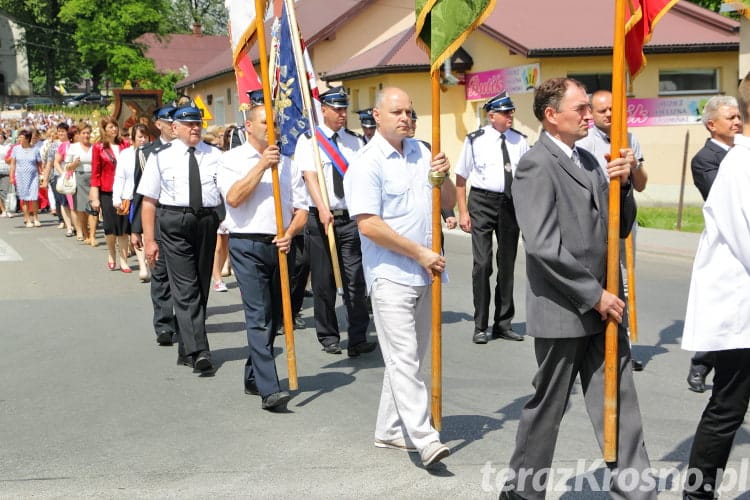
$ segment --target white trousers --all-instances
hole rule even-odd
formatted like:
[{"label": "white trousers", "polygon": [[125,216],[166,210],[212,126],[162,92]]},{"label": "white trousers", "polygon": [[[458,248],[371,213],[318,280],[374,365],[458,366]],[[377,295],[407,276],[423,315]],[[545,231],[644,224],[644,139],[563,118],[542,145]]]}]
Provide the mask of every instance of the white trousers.
[{"label": "white trousers", "polygon": [[375,432],[375,439],[386,440],[404,438],[407,445],[412,445],[420,451],[432,442],[440,440],[439,435],[430,422],[429,405],[430,397],[421,373],[421,362],[430,344],[431,322],[431,286],[412,287],[377,278],[372,286],[371,293],[373,316],[385,365],[384,376]]}]

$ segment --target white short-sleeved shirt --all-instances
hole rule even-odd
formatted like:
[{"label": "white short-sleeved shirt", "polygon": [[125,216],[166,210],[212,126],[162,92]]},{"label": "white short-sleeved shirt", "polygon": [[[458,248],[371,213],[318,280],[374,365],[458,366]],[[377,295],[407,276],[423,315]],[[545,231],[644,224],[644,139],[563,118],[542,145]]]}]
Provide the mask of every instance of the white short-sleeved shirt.
[{"label": "white short-sleeved shirt", "polygon": [[[597,127],[593,125],[589,130],[587,137],[581,139],[576,142],[576,146],[585,149],[595,157],[604,173],[607,180],[609,183],[609,176],[607,170],[607,161],[605,155],[611,154],[611,145],[609,136]],[[637,139],[632,133],[628,132],[627,137],[629,147],[633,150],[636,160],[643,161],[640,145]]]},{"label": "white short-sleeved shirt", "polygon": [[91,173],[92,169],[92,157],[93,145],[89,146],[89,150],[85,151],[80,143],[76,142],[69,145],[65,154],[64,163],[70,163],[77,157],[81,161],[76,169],[76,172]]},{"label": "white short-sleeved shirt", "polygon": [[136,165],[136,156],[138,149],[130,147],[121,152],[116,167],[113,185],[113,202],[115,205],[120,204],[122,200],[133,198],[134,190],[134,176]]},{"label": "white short-sleeved shirt", "polygon": [[[156,199],[163,205],[183,207],[189,207],[189,159],[188,146],[182,141],[177,139],[170,142],[169,147],[149,156],[137,190],[140,195]],[[219,190],[216,184],[217,171],[222,151],[201,141],[196,147],[195,155],[199,165],[202,190],[202,206],[207,208],[219,206],[221,199]]]},{"label": "white short-sleeved shirt", "polygon": [[[502,140],[501,133],[490,124],[480,129],[484,132],[472,140],[471,133],[465,140],[455,170],[455,174],[467,179],[471,178],[471,186],[494,192],[503,192],[505,187],[505,173],[501,145]],[[525,137],[513,129],[509,129],[504,132],[506,139],[506,147],[510,157],[511,167],[514,174],[518,163],[522,155],[528,151],[529,147]]]},{"label": "white short-sleeved shirt", "polygon": [[[231,233],[247,233],[275,235],[277,231],[271,169],[266,169],[260,181],[248,198],[237,208],[226,205],[226,216],[222,225]],[[217,183],[224,198],[235,183],[245,177],[255,166],[262,156],[247,142],[222,154],[218,170]],[[289,157],[283,155],[278,167],[279,183],[282,208],[283,226],[288,227],[295,209],[308,210],[306,191],[301,174],[293,165]]]},{"label": "white short-sleeved shirt", "polygon": [[[349,213],[352,218],[362,214],[371,214],[379,217],[399,234],[428,248],[432,247],[432,188],[428,179],[432,155],[418,140],[404,139],[402,156],[377,132],[352,163],[344,181]],[[408,257],[379,246],[365,236],[361,236],[361,245],[364,270],[368,291],[375,279],[380,278],[408,286],[423,286],[431,283],[431,277],[418,262]]]},{"label": "white short-sleeved shirt", "polygon": [[[294,160],[295,167],[301,172],[311,171],[314,172],[317,170],[313,154],[312,139],[306,136],[299,138],[295,149]],[[321,148],[320,153],[320,159],[326,181],[326,188],[329,201],[329,207],[331,210],[338,209],[347,209],[346,199],[336,197],[333,186],[332,173],[333,165],[327,154]],[[354,135],[342,127],[338,132],[338,146],[342,154],[351,165],[352,160],[357,156],[364,143],[358,136]],[[329,138],[334,134],[333,130],[321,123],[320,128],[324,135]]]}]

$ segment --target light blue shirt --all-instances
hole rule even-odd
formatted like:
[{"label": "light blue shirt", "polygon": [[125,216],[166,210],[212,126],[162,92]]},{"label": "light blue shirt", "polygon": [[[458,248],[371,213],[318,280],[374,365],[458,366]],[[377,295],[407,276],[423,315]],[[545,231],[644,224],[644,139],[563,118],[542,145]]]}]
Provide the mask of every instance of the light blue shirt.
[{"label": "light blue shirt", "polygon": [[[378,132],[351,163],[344,180],[347,205],[351,218],[364,213],[377,216],[400,235],[428,248],[432,247],[432,187],[428,180],[431,155],[425,146],[413,139],[403,139],[403,155],[394,149]],[[361,244],[364,274],[369,292],[375,279],[380,278],[408,286],[423,286],[431,283],[431,277],[418,262],[408,257],[381,247],[366,237],[361,235]]]}]

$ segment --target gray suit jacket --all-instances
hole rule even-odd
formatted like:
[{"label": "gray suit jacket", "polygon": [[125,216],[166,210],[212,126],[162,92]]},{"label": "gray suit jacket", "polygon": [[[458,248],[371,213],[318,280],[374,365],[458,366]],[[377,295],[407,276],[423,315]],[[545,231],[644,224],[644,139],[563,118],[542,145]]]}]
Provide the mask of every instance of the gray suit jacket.
[{"label": "gray suit jacket", "polygon": [[[527,288],[526,307],[527,323],[526,328],[528,335],[544,338],[571,338],[597,334],[604,330],[605,324],[593,307],[599,300],[605,284],[606,272],[608,201],[608,184],[595,158],[585,150],[578,149],[583,168],[579,167],[543,132],[533,148],[523,156],[518,165],[513,183],[514,203],[519,227],[522,233],[526,254]],[[621,212],[620,238],[627,235],[635,219],[636,210],[632,187],[621,189]]]}]

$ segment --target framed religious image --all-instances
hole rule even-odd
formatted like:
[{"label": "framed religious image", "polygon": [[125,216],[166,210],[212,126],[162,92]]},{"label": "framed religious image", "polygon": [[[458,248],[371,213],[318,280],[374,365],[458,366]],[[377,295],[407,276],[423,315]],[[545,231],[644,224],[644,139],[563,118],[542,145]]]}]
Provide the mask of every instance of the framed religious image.
[{"label": "framed religious image", "polygon": [[162,97],[163,90],[157,89],[114,89],[114,101],[115,107],[113,115],[119,124],[121,131],[129,131],[132,126],[138,123],[142,123],[147,126],[151,137],[155,138],[159,136],[159,132],[153,122],[153,115],[155,110],[161,107]]}]

